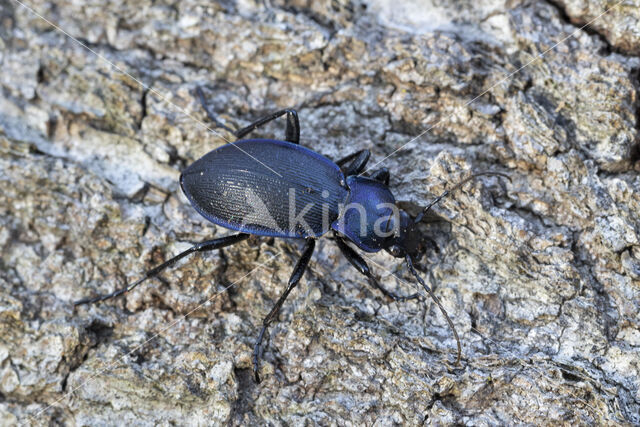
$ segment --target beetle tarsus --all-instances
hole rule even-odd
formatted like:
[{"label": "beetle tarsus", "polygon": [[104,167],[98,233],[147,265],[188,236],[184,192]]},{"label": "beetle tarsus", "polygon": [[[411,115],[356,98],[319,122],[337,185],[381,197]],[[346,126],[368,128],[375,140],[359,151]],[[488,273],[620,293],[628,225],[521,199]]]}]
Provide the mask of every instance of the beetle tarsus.
[{"label": "beetle tarsus", "polygon": [[250,237],[250,235],[245,233],[238,233],[238,234],[226,236],[220,238],[207,241],[196,244],[165,262],[145,272],[143,277],[132,283],[111,293],[88,298],[81,299],[72,303],[76,306],[86,304],[90,304],[99,302],[119,296],[133,289],[144,281],[155,276],[166,268],[171,266],[181,259],[190,254],[196,252],[203,252],[218,249],[235,244]]},{"label": "beetle tarsus", "polygon": [[269,325],[276,319],[283,304],[290,293],[297,285],[307,267],[315,247],[315,239],[307,239],[300,258],[297,263],[291,275],[286,289],[275,304],[269,313],[264,319],[262,328],[254,346],[253,357],[253,370],[256,383],[260,383],[259,370],[259,363],[262,356],[263,349],[261,344],[265,333]]},{"label": "beetle tarsus", "polygon": [[418,293],[416,293],[405,296],[398,295],[388,290],[381,285],[373,275],[367,276],[369,284],[383,293],[387,297],[394,301],[399,302],[403,302],[409,300],[418,298],[421,295]]},{"label": "beetle tarsus", "polygon": [[133,283],[117,290],[111,293],[88,298],[81,299],[72,303],[76,306],[86,304],[91,304],[103,301],[109,299],[117,297],[129,291],[134,288],[144,280],[148,277],[144,277],[140,279]]},{"label": "beetle tarsus", "polygon": [[206,113],[208,117],[217,127],[222,128],[235,135],[236,131],[218,120],[217,116],[215,114],[207,104],[202,88],[198,85],[195,90]]},{"label": "beetle tarsus", "polygon": [[252,357],[254,379],[257,384],[261,384],[261,379],[259,375],[259,362],[262,357],[263,349],[260,343],[262,342],[264,334],[266,330],[266,326],[263,326],[259,334],[256,344],[254,345],[254,349]]}]

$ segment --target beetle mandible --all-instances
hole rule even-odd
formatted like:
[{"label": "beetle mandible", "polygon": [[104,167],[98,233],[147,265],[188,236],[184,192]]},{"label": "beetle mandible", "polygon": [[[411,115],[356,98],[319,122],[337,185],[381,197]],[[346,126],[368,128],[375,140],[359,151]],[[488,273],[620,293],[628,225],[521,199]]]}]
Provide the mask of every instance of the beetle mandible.
[{"label": "beetle mandible", "polygon": [[[418,297],[418,293],[406,296],[399,296],[387,290],[378,282],[365,261],[348,242],[365,252],[374,253],[384,249],[394,257],[404,259],[409,270],[437,305],[452,331],[457,345],[456,365],[461,359],[461,344],[455,327],[441,303],[417,272],[413,263],[419,251],[417,225],[429,209],[453,191],[477,176],[490,175],[508,176],[499,172],[487,172],[474,174],[438,196],[414,218],[396,206],[396,201],[388,187],[390,175],[387,168],[381,168],[366,176],[361,176],[370,157],[369,149],[360,150],[335,162],[299,144],[300,132],[298,116],[294,109],[284,109],[262,118],[236,132],[218,121],[208,106],[201,88],[197,87],[196,92],[209,118],[217,125],[233,133],[237,140],[213,150],[187,167],[180,176],[181,188],[193,207],[207,220],[238,233],[199,243],[144,273],[142,278],[111,293],[75,301],[75,305],[94,303],[122,295],[191,253],[220,249],[247,239],[250,235],[305,239],[302,253],[292,272],[287,287],[264,320],[253,350],[252,362],[255,381],[260,383],[259,366],[263,351],[262,340],[269,325],[276,319],[285,300],[301,279],[313,253],[316,239],[331,232],[339,249],[353,267],[367,278],[367,282],[392,299],[401,301]],[[257,128],[286,114],[285,140],[257,139],[241,139]],[[247,155],[261,160],[253,162]],[[362,207],[358,209],[345,209],[345,207]]]}]

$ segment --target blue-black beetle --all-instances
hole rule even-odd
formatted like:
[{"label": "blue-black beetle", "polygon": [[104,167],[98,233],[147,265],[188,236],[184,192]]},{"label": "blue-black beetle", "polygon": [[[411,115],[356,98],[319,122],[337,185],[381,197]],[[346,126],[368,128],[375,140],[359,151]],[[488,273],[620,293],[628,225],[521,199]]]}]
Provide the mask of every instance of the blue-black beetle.
[{"label": "blue-black beetle", "polygon": [[[385,295],[395,300],[404,300],[417,297],[418,293],[407,296],[397,296],[380,285],[364,260],[347,242],[366,252],[388,251],[392,256],[405,259],[408,268],[437,304],[452,330],[457,344],[457,365],[461,356],[461,345],[456,329],[439,300],[414,269],[413,260],[419,251],[419,240],[416,226],[429,209],[452,191],[478,175],[506,175],[496,172],[478,173],[464,180],[438,197],[414,219],[396,207],[395,199],[388,187],[390,173],[385,167],[366,176],[362,175],[370,155],[369,150],[360,150],[334,163],[326,157],[299,145],[300,128],[296,111],[291,109],[280,110],[235,132],[217,121],[215,116],[207,106],[201,89],[197,87],[197,93],[210,119],[236,136],[237,141],[215,149],[193,163],[182,172],[180,182],[183,191],[194,208],[209,221],[239,233],[199,243],[145,273],[141,279],[109,294],[76,301],[75,305],[98,302],[123,294],[191,253],[214,250],[235,244],[253,235],[305,239],[302,255],[294,268],[285,291],[265,318],[253,351],[253,368],[255,380],[261,382],[258,373],[262,350],[261,342],[268,327],[277,316],[282,305],[305,271],[315,247],[315,239],[331,232],[340,250],[351,264]],[[256,128],[286,114],[286,132],[285,141],[265,139],[240,140]]]}]

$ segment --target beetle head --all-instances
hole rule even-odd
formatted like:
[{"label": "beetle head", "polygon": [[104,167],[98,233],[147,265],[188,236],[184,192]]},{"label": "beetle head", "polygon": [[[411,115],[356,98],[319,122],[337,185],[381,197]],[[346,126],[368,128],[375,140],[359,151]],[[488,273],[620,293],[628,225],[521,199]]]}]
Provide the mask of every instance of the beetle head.
[{"label": "beetle head", "polygon": [[404,210],[399,210],[397,217],[391,218],[391,228],[395,231],[392,235],[388,237],[385,248],[388,253],[397,258],[404,258],[407,254],[413,258],[418,254],[420,248],[420,238],[417,229],[416,222]]}]

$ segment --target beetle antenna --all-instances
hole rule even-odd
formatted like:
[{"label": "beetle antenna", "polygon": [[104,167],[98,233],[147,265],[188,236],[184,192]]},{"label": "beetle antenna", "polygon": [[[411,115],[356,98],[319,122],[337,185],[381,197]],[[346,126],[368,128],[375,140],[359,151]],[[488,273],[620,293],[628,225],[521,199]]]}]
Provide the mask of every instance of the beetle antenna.
[{"label": "beetle antenna", "polygon": [[409,254],[408,253],[405,257],[406,262],[409,269],[437,305],[448,323],[455,337],[457,346],[457,357],[455,362],[455,366],[459,364],[461,359],[461,343],[458,334],[454,325],[440,301],[430,288],[418,274],[413,265],[413,263]]},{"label": "beetle antenna", "polygon": [[511,178],[507,175],[503,173],[499,172],[483,172],[474,174],[463,180],[457,184],[453,188],[444,191],[441,195],[435,198],[428,206],[423,209],[421,213],[416,216],[414,223],[418,223],[422,220],[424,216],[429,210],[432,207],[438,203],[453,192],[462,187],[463,185],[477,177],[482,176],[499,176],[503,177],[507,179],[511,182]]}]

